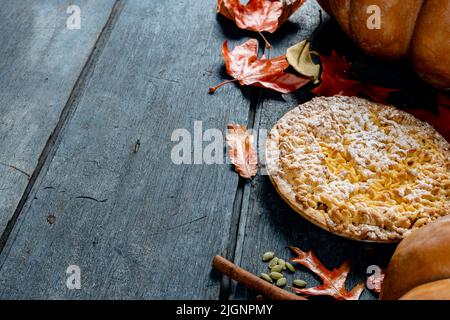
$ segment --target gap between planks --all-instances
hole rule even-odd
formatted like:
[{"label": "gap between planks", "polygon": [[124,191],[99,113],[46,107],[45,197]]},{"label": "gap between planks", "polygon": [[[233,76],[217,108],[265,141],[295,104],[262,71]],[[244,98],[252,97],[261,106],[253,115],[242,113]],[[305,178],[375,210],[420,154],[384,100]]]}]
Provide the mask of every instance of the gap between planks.
[{"label": "gap between planks", "polygon": [[[247,221],[247,215],[250,195],[252,186],[252,182],[239,176],[239,180],[233,204],[233,209],[230,226],[229,236],[229,240],[226,253],[228,259],[239,266],[241,261],[244,238],[245,238],[245,229]],[[253,129],[256,134],[258,133],[260,122],[262,99],[262,91],[258,88],[251,88],[250,103],[248,115],[247,126],[248,129]],[[219,295],[219,300],[229,300],[235,290],[236,284],[229,279],[228,277],[222,276]],[[255,145],[259,145],[258,140]],[[258,134],[256,139],[259,139]]]},{"label": "gap between planks", "polygon": [[[245,231],[246,227],[252,186],[252,182],[240,177],[235,196],[229,234],[229,244],[227,248],[227,258],[239,266],[241,265],[245,236]],[[263,107],[264,97],[262,89],[258,88],[252,88],[248,117],[248,121],[247,125],[248,129],[253,129],[256,135],[256,146],[259,147],[261,138],[259,134],[261,114]],[[219,300],[226,300],[233,299],[236,290],[237,284],[233,282],[227,277],[223,276],[221,283],[219,295]],[[263,42],[259,39],[260,45],[260,57],[264,54],[270,59],[271,49],[266,50]],[[258,157],[264,156],[264,149],[262,153],[258,151]]]},{"label": "gap between planks", "polygon": [[92,74],[96,64],[106,45],[114,28],[116,22],[124,6],[124,0],[116,0],[112,8],[108,18],[99,35],[88,58],[79,75],[73,87],[69,97],[61,113],[58,121],[55,127],[51,133],[38,160],[38,162],[30,178],[26,188],[16,208],[12,217],[8,222],[6,227],[0,238],[0,255],[2,254],[6,244],[21,214],[24,209],[36,183],[48,169],[57,150],[61,140],[64,129],[76,110],[76,102],[84,93],[91,74]]},{"label": "gap between planks", "polygon": [[[230,241],[227,250],[227,258],[239,266],[241,265],[244,247],[245,237],[252,187],[252,183],[242,178],[240,178],[235,198],[235,202],[239,202],[238,204],[234,203],[230,231]],[[261,116],[266,98],[263,89],[257,88],[251,91],[251,101],[248,119],[248,129],[254,129],[257,136],[257,146],[260,147],[260,139],[265,138],[259,136],[259,130],[261,129]],[[223,277],[221,285],[220,295],[220,299],[227,300],[234,298],[237,288],[237,283],[230,281],[227,277]],[[264,54],[267,58],[271,58],[271,50],[265,48],[264,42],[259,39],[260,51],[260,56]],[[319,8],[319,23],[312,33],[311,38],[318,32],[323,25],[323,12]],[[258,151],[258,157],[265,156],[265,151]],[[262,128],[269,130],[272,128]]]}]

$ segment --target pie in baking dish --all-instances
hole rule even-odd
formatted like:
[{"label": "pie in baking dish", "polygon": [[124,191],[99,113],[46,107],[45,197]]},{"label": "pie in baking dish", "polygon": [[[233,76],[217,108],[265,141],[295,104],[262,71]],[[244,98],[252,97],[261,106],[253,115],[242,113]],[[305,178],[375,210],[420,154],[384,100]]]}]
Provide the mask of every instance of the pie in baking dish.
[{"label": "pie in baking dish", "polygon": [[397,242],[410,232],[440,217],[450,213],[450,147],[448,142],[429,125],[396,108],[374,103],[360,98],[335,96],[328,98],[316,98],[288,112],[275,124],[268,137],[266,147],[266,163],[268,174],[279,193],[293,208],[308,220],[331,232],[353,239],[381,242]]}]

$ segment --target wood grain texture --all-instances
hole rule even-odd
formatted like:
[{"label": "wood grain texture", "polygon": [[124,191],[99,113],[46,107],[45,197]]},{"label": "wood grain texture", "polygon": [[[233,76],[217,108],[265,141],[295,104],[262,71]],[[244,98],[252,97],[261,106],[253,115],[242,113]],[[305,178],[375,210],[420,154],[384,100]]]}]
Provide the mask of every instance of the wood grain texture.
[{"label": "wood grain texture", "polygon": [[[247,88],[242,91],[232,84],[223,88],[214,95],[208,95],[208,87],[223,80],[223,66],[220,49],[225,37],[222,24],[216,20],[215,6],[198,1],[125,1],[107,42],[87,81],[88,85],[77,100],[75,111],[57,143],[58,148],[43,170],[19,219],[0,257],[0,298],[83,298],[88,299],[113,298],[159,298],[214,299],[219,296],[220,277],[211,271],[210,262],[215,254],[227,254],[234,198],[239,178],[228,165],[174,165],[170,157],[171,149],[177,143],[171,141],[171,133],[178,128],[185,128],[192,132],[195,120],[203,120],[203,129],[214,128],[224,130],[229,122],[246,123],[249,105]],[[81,268],[82,290],[67,290],[65,269],[73,263]],[[232,38],[241,40],[243,34],[235,33]],[[139,139],[140,146],[136,153],[135,144]]]},{"label": "wood grain texture", "polygon": [[[278,256],[285,259],[292,257],[286,246],[290,245],[298,247],[305,251],[313,249],[328,268],[338,268],[346,259],[351,259],[353,263],[353,271],[350,275],[347,284],[349,289],[358,283],[365,280],[367,276],[366,271],[368,266],[375,265],[385,267],[394,247],[385,245],[370,245],[344,239],[326,232],[306,221],[288,206],[277,193],[267,176],[258,175],[253,181],[248,192],[248,200],[244,199],[241,214],[241,220],[236,248],[236,263],[255,274],[268,271],[267,264],[261,261],[261,255],[267,251],[275,251]],[[319,7],[315,1],[308,1],[291,19],[291,23],[285,26],[269,39],[273,46],[270,55],[274,57],[283,54],[288,47],[298,42],[311,37],[320,23]],[[272,127],[285,113],[298,105],[312,98],[312,94],[305,92],[308,90],[302,90],[291,95],[281,95],[265,92],[258,107],[255,128],[269,131]],[[291,285],[294,278],[306,280],[309,287],[320,284],[317,277],[301,267],[294,276],[287,273],[288,281]],[[231,299],[253,299],[257,294],[239,285],[232,288]],[[361,299],[374,299],[373,295],[365,289]],[[265,138],[263,133],[258,139]],[[324,13],[323,18],[327,18]]]},{"label": "wood grain texture", "polygon": [[115,0],[101,0],[79,1],[82,19],[80,30],[70,30],[66,28],[66,20],[69,16],[65,9],[74,2],[67,0],[36,1],[30,0],[7,0],[1,2],[0,17],[0,178],[0,234],[2,233],[13,214],[28,184],[43,149],[57,123],[74,85],[96,42],[98,36],[108,18]]},{"label": "wood grain texture", "polygon": [[[304,250],[313,249],[328,267],[337,267],[347,258],[353,259],[354,271],[350,276],[349,287],[365,278],[367,265],[385,265],[393,247],[362,244],[334,236],[306,222],[283,202],[266,176],[259,175],[252,182],[240,180],[228,165],[174,165],[169,155],[176,142],[171,142],[171,133],[179,127],[193,132],[194,121],[203,121],[203,130],[214,128],[225,130],[226,124],[233,122],[267,130],[286,112],[312,96],[302,92],[283,96],[264,91],[227,85],[211,96],[207,94],[208,87],[226,79],[220,52],[222,42],[228,38],[231,47],[257,35],[236,29],[232,22],[215,15],[215,1],[154,1],[131,0],[123,2],[109,35],[89,69],[73,104],[73,109],[46,161],[0,257],[0,298],[99,299],[103,298],[218,299],[221,277],[210,269],[211,258],[217,253],[233,259],[236,264],[256,274],[266,270],[260,256],[265,250],[275,250],[280,257],[288,258],[287,244],[297,246]],[[0,55],[10,60],[0,60],[0,67],[12,69],[14,62],[21,71],[21,82],[15,83],[0,77],[0,99],[16,107],[25,106],[32,111],[17,115],[0,103],[0,143],[9,151],[0,153],[1,160],[30,174],[35,168],[31,155],[40,153],[38,141],[46,142],[45,127],[57,123],[60,111],[54,114],[47,109],[58,101],[66,102],[72,88],[65,82],[78,77],[84,61],[77,68],[63,63],[65,57],[86,48],[80,42],[75,51],[56,33],[52,39],[36,36],[37,29],[28,34],[21,14],[27,7],[7,2],[9,10],[1,10],[0,17],[9,15],[8,30],[23,30],[18,37],[0,33],[0,39],[7,39],[8,46],[0,47]],[[273,46],[269,56],[283,55],[287,47],[310,36],[319,24],[319,6],[310,0],[278,32],[268,37]],[[17,204],[14,198],[27,185],[26,176],[10,167],[0,166],[2,177],[0,181],[1,207],[14,209]],[[73,264],[81,267],[82,290],[68,290],[66,268]],[[42,69],[35,60],[36,73],[16,61],[13,53],[41,59]],[[239,286],[231,286],[231,299],[253,299],[257,294]],[[316,285],[318,279],[302,269],[296,276]],[[26,137],[17,151],[9,141],[18,140],[19,133]],[[100,12],[114,1],[95,1]],[[31,43],[35,54],[23,50],[22,43]],[[229,297],[228,286],[222,286],[221,297]],[[40,77],[52,82],[51,86],[39,82]],[[366,291],[362,298],[371,299],[372,295]],[[26,118],[38,118],[30,125]],[[40,12],[42,16],[49,16],[49,10]],[[43,109],[49,120],[41,119]],[[50,67],[54,78],[46,76]],[[54,52],[52,59],[43,52]],[[103,16],[95,16],[99,25]],[[8,133],[16,127],[14,136]]]}]

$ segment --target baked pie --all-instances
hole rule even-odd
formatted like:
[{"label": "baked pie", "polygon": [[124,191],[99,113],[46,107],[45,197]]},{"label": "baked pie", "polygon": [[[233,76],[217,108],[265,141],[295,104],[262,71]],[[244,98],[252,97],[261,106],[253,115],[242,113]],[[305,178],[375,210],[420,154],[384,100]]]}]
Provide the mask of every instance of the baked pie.
[{"label": "baked pie", "polygon": [[450,147],[448,142],[429,125],[398,109],[354,97],[335,96],[316,98],[288,112],[275,124],[268,137],[266,147],[266,169],[277,190],[293,209],[315,224],[331,232],[353,239],[380,242],[397,242],[413,230],[419,228],[440,217],[450,213]]}]

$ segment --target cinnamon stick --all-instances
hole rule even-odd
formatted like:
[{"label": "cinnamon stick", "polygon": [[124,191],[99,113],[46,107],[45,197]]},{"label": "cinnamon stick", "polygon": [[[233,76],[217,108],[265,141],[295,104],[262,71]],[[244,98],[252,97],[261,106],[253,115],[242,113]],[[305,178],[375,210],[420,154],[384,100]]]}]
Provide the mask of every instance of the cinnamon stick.
[{"label": "cinnamon stick", "polygon": [[213,258],[212,267],[217,270],[226,275],[232,279],[245,286],[249,288],[257,291],[264,295],[267,298],[274,300],[306,300],[306,299],[296,295],[269,283],[264,280],[241,268],[221,256],[217,255]]}]

